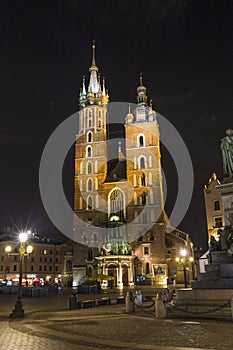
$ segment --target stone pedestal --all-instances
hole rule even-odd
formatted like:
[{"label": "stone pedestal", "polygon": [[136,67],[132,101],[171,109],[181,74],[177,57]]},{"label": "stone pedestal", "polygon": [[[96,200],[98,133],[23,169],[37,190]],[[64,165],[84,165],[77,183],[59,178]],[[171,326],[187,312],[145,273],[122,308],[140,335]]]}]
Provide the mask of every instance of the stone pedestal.
[{"label": "stone pedestal", "polygon": [[192,281],[191,284],[192,289],[233,289],[233,256],[228,255],[227,251],[221,251],[217,252],[210,252],[210,261],[211,259],[210,265],[206,265],[206,273],[200,273],[198,277],[198,281]]}]

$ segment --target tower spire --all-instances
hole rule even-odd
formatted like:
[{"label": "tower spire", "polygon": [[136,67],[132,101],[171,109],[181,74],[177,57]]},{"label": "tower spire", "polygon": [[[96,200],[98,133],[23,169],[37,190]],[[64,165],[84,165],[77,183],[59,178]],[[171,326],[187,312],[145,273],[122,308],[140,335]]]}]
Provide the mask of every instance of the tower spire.
[{"label": "tower spire", "polygon": [[137,89],[137,100],[138,104],[147,105],[147,99],[146,90],[147,90],[145,86],[143,86],[143,74],[144,73],[140,72],[140,84]]},{"label": "tower spire", "polygon": [[100,86],[98,78],[98,68],[96,65],[95,54],[95,50],[96,44],[95,46],[95,42],[93,39],[92,48],[92,64],[90,68],[89,67],[90,75],[90,79],[88,88],[89,96],[90,99],[93,99],[92,103],[94,103],[95,97],[97,97],[96,94],[100,93]]},{"label": "tower spire", "polygon": [[106,105],[109,101],[109,97],[107,89],[106,91],[105,79],[103,79],[103,87],[102,89],[101,83],[99,70],[96,64],[96,44],[94,39],[92,42],[92,57],[91,64],[89,68],[90,75],[89,78],[89,82],[87,88],[87,90],[85,86],[85,79],[83,79],[83,83],[82,83],[79,97],[80,107],[82,108],[88,105]]},{"label": "tower spire", "polygon": [[92,40],[92,66],[95,66],[96,65],[95,60],[95,49],[96,45],[95,44],[95,40]]},{"label": "tower spire", "polygon": [[140,72],[140,86],[143,86],[143,72]]}]

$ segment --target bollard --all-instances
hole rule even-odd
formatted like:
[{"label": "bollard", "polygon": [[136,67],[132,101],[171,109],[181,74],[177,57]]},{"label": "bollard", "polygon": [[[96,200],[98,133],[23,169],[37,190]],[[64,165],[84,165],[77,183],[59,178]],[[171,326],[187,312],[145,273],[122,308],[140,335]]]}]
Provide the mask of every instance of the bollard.
[{"label": "bollard", "polygon": [[76,294],[71,294],[69,298],[69,309],[71,310],[75,310],[77,307],[76,303],[77,304]]},{"label": "bollard", "polygon": [[155,318],[158,319],[165,319],[166,317],[166,306],[165,306],[163,298],[161,292],[160,292],[158,293],[157,293],[155,301]]},{"label": "bollard", "polygon": [[127,292],[126,299],[126,313],[131,313],[135,311],[134,298],[132,291],[128,291],[130,292]]}]

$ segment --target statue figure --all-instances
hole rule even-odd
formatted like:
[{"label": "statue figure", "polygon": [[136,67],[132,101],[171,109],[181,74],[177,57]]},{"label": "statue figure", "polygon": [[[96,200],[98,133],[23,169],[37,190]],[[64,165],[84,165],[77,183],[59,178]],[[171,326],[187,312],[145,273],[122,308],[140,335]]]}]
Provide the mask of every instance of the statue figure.
[{"label": "statue figure", "polygon": [[211,235],[210,240],[210,247],[209,245],[210,251],[220,251],[221,249],[221,245],[220,241],[217,241],[213,235]]},{"label": "statue figure", "polygon": [[229,177],[233,177],[233,129],[227,129],[226,132],[226,136],[221,140],[221,144],[220,147],[222,151],[223,165],[223,170],[224,174],[228,175]]},{"label": "statue figure", "polygon": [[226,251],[228,247],[226,242],[226,238],[228,234],[226,230],[219,229],[218,231],[218,235],[220,243],[221,249],[219,250]]}]

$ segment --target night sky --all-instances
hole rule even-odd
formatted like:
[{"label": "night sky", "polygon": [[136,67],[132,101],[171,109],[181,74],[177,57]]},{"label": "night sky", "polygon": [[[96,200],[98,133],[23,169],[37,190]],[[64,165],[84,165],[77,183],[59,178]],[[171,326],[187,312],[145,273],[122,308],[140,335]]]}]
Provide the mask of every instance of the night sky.
[{"label": "night sky", "polygon": [[[179,132],[188,147],[193,164],[195,181],[192,202],[180,228],[189,233],[196,246],[204,246],[206,242],[206,230],[203,187],[214,170],[222,180],[222,163],[219,145],[228,127],[233,128],[232,69],[233,61],[233,3],[229,1],[170,0],[126,1],[76,1],[72,0],[36,1],[8,1],[0,0],[0,24],[1,28],[0,53],[0,85],[1,107],[0,130],[0,184],[0,227],[16,225],[20,227],[36,228],[43,235],[54,230],[43,209],[40,198],[38,182],[38,173],[40,158],[46,141],[54,129],[65,119],[78,110],[78,96],[82,75],[87,75],[91,60],[91,41],[95,38],[97,47],[97,64],[106,82],[112,102],[136,102],[136,88],[139,82],[139,73],[143,71],[144,83],[148,89],[148,95],[153,101],[154,108],[171,122]],[[168,213],[173,206],[177,188],[175,168],[171,158],[162,146],[162,163],[168,184],[168,196],[167,207]],[[72,202],[73,167],[72,150],[67,158],[64,169],[64,184],[68,199]]]}]

